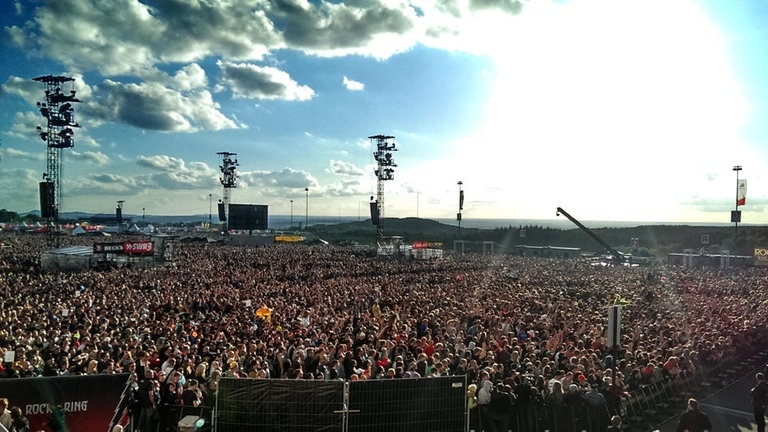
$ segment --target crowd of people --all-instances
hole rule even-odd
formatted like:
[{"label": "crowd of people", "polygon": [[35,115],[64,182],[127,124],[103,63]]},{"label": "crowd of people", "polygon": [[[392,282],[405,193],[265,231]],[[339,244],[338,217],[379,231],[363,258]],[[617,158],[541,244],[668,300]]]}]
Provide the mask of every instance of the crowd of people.
[{"label": "crowd of people", "polygon": [[[138,422],[148,430],[173,428],[166,418],[178,418],[177,409],[212,405],[220,377],[275,379],[366,380],[467,375],[470,417],[474,430],[501,431],[512,420],[524,426],[534,421],[525,406],[540,404],[550,408],[552,430],[566,431],[567,407],[594,401],[600,412],[600,431],[621,420],[621,399],[641,386],[671,377],[696,375],[698,369],[738,359],[755,346],[766,342],[765,321],[768,305],[765,295],[766,270],[759,268],[721,269],[666,266],[634,267],[597,265],[586,260],[537,258],[492,254],[447,254],[441,259],[423,260],[374,257],[353,247],[286,245],[254,248],[195,242],[174,245],[175,262],[147,268],[124,268],[73,273],[44,273],[40,267],[41,252],[50,248],[45,236],[0,233],[0,293],[4,300],[0,313],[0,359],[12,350],[14,361],[0,365],[0,378],[129,373],[135,381]],[[610,347],[607,337],[608,308],[621,303],[621,345]],[[91,245],[93,239],[71,237],[64,241]],[[514,402],[516,418],[504,414]]]}]

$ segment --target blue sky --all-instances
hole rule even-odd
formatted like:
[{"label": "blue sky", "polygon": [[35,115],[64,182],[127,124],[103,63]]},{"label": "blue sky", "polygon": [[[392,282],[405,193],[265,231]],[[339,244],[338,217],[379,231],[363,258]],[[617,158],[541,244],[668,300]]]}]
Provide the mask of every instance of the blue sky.
[{"label": "blue sky", "polygon": [[43,86],[31,78],[47,74],[73,76],[77,96],[75,146],[62,152],[62,211],[113,212],[117,201],[123,199],[125,214],[205,214],[221,195],[218,151],[237,152],[239,178],[230,202],[265,204],[276,214],[303,213],[307,187],[310,216],[359,216],[376,190],[370,135],[393,135],[397,145],[395,178],[385,183],[384,217],[454,218],[458,207],[458,180],[465,192],[464,218],[552,219],[559,205],[580,219],[661,222],[728,222],[735,204],[736,176],[731,167],[741,164],[740,178],[748,179],[747,204],[741,208],[743,223],[768,223],[768,49],[768,3],[761,0],[698,1],[532,0],[353,0],[348,2],[292,0],[116,0],[0,1],[0,41],[4,58],[0,68],[0,207],[21,213],[39,208],[37,185],[46,169],[45,148],[34,128],[44,122],[34,103],[44,100]]}]

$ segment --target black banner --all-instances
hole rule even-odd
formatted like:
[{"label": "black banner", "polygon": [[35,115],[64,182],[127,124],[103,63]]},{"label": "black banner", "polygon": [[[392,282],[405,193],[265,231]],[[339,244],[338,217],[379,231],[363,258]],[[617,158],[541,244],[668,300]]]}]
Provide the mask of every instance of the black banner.
[{"label": "black banner", "polygon": [[123,242],[117,243],[94,243],[93,248],[93,253],[106,253],[123,254]]},{"label": "black banner", "polygon": [[105,374],[97,375],[8,379],[0,380],[3,396],[9,398],[9,406],[18,406],[29,420],[31,431],[51,431],[50,422],[62,417],[67,427],[62,430],[77,431],[108,431],[128,378],[128,374]]}]

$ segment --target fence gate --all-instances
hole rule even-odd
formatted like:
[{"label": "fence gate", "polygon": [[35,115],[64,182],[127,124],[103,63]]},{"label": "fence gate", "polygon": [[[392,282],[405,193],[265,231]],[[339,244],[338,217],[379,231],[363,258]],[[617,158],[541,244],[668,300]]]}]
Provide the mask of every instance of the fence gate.
[{"label": "fence gate", "polygon": [[466,381],[463,375],[450,377],[357,381],[353,382],[310,380],[248,379],[225,378],[220,381],[216,401],[216,413],[214,417],[214,431],[219,432],[248,432],[252,431],[299,432],[319,431],[338,432],[367,432],[379,430],[406,430],[416,432],[464,432],[467,426],[465,389]]}]

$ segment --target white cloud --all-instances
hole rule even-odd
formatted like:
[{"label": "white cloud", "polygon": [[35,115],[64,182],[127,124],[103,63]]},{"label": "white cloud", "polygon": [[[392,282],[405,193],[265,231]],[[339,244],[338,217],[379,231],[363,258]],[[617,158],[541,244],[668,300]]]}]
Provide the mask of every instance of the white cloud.
[{"label": "white cloud", "polygon": [[152,82],[136,84],[125,84],[106,79],[103,84],[98,86],[92,102],[83,107],[82,111],[94,118],[129,124],[144,129],[163,131],[191,132],[203,129],[217,130],[239,128],[237,124],[219,111],[219,106],[213,99],[209,91],[201,89],[181,93],[160,83]]},{"label": "white cloud", "polygon": [[109,156],[101,152],[89,151],[80,152],[75,150],[68,153],[72,156],[71,157],[77,160],[92,162],[99,165],[105,165],[110,162]]},{"label": "white cloud", "polygon": [[352,91],[360,91],[364,90],[364,84],[360,82],[350,79],[346,76],[344,76],[343,79],[343,84],[346,89]]},{"label": "white cloud", "polygon": [[10,159],[21,159],[35,161],[40,161],[45,160],[45,155],[43,151],[34,153],[10,147],[7,148],[0,148],[4,157]]},{"label": "white cloud", "polygon": [[311,99],[315,93],[310,87],[298,84],[285,72],[273,67],[242,63],[231,63],[219,61],[218,64],[222,73],[221,83],[232,91],[234,98],[291,100],[304,101]]},{"label": "white cloud", "polygon": [[349,162],[336,160],[330,160],[330,167],[326,171],[337,175],[357,177],[364,176],[365,172],[361,168]]}]

